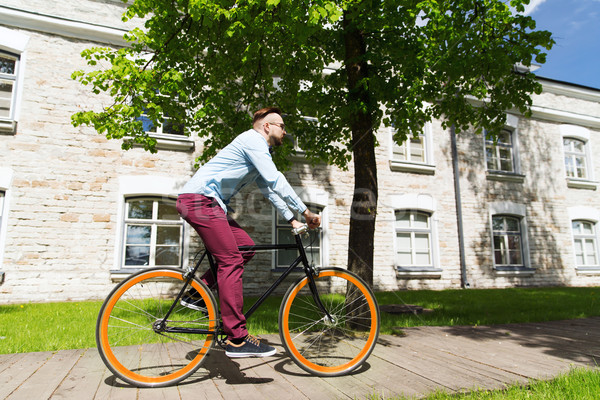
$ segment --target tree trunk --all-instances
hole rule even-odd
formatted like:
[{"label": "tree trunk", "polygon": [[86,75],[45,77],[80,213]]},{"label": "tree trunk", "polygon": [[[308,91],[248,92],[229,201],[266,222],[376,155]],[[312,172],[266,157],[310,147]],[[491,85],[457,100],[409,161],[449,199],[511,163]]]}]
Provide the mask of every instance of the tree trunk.
[{"label": "tree trunk", "polygon": [[375,138],[373,129],[374,109],[373,101],[368,89],[369,68],[364,58],[366,51],[366,46],[363,32],[356,28],[352,20],[352,10],[344,12],[344,27],[346,71],[349,94],[349,106],[352,111],[351,121],[352,143],[355,180],[355,188],[352,202],[349,235],[348,269],[357,274],[372,287],[373,281],[373,258],[375,225],[376,219],[378,191],[376,162],[375,155]]}]

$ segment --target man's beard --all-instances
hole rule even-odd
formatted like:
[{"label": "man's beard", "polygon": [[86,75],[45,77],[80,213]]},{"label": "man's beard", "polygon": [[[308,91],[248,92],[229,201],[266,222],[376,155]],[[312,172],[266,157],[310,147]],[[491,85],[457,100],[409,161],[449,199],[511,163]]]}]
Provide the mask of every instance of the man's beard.
[{"label": "man's beard", "polygon": [[273,146],[276,147],[278,147],[282,145],[283,143],[283,138],[273,137],[273,142],[274,142]]}]

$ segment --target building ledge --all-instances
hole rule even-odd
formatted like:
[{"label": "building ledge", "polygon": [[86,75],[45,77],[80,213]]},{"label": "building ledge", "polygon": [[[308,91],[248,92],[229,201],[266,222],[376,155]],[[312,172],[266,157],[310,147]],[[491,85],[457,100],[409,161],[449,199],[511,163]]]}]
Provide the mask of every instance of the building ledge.
[{"label": "building ledge", "polygon": [[435,165],[420,163],[406,162],[402,161],[390,160],[390,169],[393,171],[408,172],[421,174],[434,175],[435,173]]},{"label": "building ledge", "polygon": [[577,275],[600,275],[600,266],[577,266],[576,269]]},{"label": "building ledge", "polygon": [[487,171],[487,180],[506,182],[523,183],[525,178],[525,175],[500,171]]},{"label": "building ledge", "polygon": [[[194,140],[189,137],[180,135],[162,134],[153,133],[148,135],[156,140],[156,148],[166,150],[187,151],[191,151],[195,149],[195,144]],[[133,143],[133,147],[142,147],[139,144]],[[124,137],[124,141],[131,140],[131,137]]]},{"label": "building ledge", "polygon": [[115,270],[111,270],[110,273],[110,278],[112,282],[120,282],[132,275],[132,274],[137,272],[141,270],[141,268],[139,269],[133,269]]},{"label": "building ledge", "polygon": [[13,120],[8,120],[0,119],[0,134],[13,135],[16,133],[17,122]]},{"label": "building ledge", "polygon": [[495,273],[499,276],[503,276],[530,277],[534,275],[536,271],[535,268],[523,267],[503,267],[499,266],[493,268]]},{"label": "building ledge", "polygon": [[570,188],[581,189],[592,190],[596,190],[598,186],[598,182],[583,179],[571,178],[567,178],[567,186]]},{"label": "building ledge", "polygon": [[404,267],[396,266],[396,275],[397,279],[440,279],[443,270],[441,268],[427,267]]}]

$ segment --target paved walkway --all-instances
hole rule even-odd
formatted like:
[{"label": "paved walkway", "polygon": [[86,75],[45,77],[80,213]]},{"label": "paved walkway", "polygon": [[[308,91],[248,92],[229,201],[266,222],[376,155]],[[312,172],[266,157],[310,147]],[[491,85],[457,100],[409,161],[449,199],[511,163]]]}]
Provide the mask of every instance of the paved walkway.
[{"label": "paved walkway", "polygon": [[140,389],[132,387],[116,379],[103,365],[96,349],[70,350],[51,352],[0,355],[0,399],[71,399],[75,400],[96,399],[241,399],[245,400],[326,399],[363,399],[368,395],[378,394],[384,397],[393,395],[422,396],[439,389],[449,392],[467,391],[479,388],[501,388],[508,384],[536,379],[548,379],[572,368],[585,366],[596,367],[600,357],[600,317],[586,319],[541,323],[470,327],[424,327],[404,329],[406,336],[383,336],[365,365],[353,375],[335,378],[320,378],[307,375],[285,356],[276,334],[265,337],[279,349],[279,355],[264,359],[228,359],[221,350],[212,352],[202,369],[178,386],[158,389]]}]

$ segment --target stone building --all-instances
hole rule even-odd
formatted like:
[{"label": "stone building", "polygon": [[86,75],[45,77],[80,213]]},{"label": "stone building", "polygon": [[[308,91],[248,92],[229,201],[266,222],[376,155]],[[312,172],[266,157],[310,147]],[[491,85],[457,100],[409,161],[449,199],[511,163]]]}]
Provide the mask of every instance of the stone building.
[{"label": "stone building", "polygon": [[[119,279],[137,269],[155,265],[188,266],[199,246],[196,234],[174,213],[174,201],[179,189],[193,173],[194,160],[203,149],[199,140],[179,135],[164,126],[154,128],[161,149],[156,155],[137,148],[124,152],[117,141],[109,141],[89,128],[73,128],[69,117],[78,110],[101,105],[102,100],[71,78],[72,71],[86,67],[80,51],[93,46],[120,46],[127,26],[119,20],[125,5],[113,0],[65,0],[58,11],[52,2],[41,0],[3,0],[0,6],[0,282],[0,304],[103,298]],[[456,137],[437,120],[427,125],[420,136],[400,146],[392,145],[390,127],[379,128],[377,154],[380,191],[375,246],[375,287],[379,290],[430,288],[497,288],[517,286],[600,286],[599,236],[600,206],[597,181],[600,177],[600,90],[540,78],[544,92],[534,96],[531,119],[509,109],[506,128],[497,144],[471,132],[457,132]],[[307,204],[323,213],[323,229],[311,247],[316,265],[345,266],[354,172],[327,166],[311,167],[298,152],[293,169],[285,174]],[[288,233],[268,201],[252,189],[235,199],[236,217],[258,243],[286,240]],[[262,253],[246,267],[245,282],[247,293],[256,292],[291,255]]]}]

